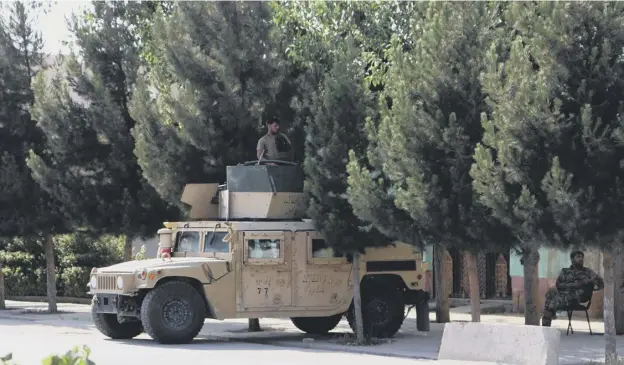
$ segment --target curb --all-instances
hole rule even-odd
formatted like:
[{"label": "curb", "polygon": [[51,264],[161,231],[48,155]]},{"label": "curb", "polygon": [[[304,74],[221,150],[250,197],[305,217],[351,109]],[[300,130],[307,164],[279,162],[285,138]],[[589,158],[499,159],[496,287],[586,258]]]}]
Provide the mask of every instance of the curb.
[{"label": "curb", "polygon": [[394,352],[390,350],[379,350],[379,345],[363,346],[354,346],[317,342],[311,337],[306,337],[300,340],[287,340],[283,339],[289,335],[261,338],[248,338],[233,336],[229,336],[226,334],[208,334],[201,337],[217,341],[245,343],[261,345],[266,345],[284,348],[306,349],[322,351],[371,355],[383,357],[411,359],[424,360],[437,360],[437,353],[425,353],[403,354]]},{"label": "curb", "polygon": [[[47,296],[7,296],[6,300],[22,302],[28,302],[47,303],[48,301]],[[90,305],[93,299],[89,298],[67,297],[57,297],[57,303],[70,304],[79,304]]]},{"label": "curb", "polygon": [[423,360],[437,360],[437,355],[421,355],[415,354],[411,355],[405,354],[399,354],[389,351],[374,351],[375,346],[345,346],[338,348],[325,344],[321,344],[313,342],[307,342],[303,341],[299,342],[288,342],[265,340],[252,340],[242,339],[241,342],[242,342],[288,348],[309,349],[327,352],[335,352],[361,354],[385,357],[410,359]]}]

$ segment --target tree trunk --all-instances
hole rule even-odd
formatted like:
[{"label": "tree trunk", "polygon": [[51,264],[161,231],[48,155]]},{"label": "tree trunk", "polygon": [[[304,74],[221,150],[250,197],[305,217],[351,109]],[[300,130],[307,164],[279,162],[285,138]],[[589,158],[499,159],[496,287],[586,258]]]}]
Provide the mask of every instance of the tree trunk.
[{"label": "tree trunk", "polygon": [[444,260],[446,249],[442,244],[436,244],[434,250],[434,261],[435,283],[434,283],[436,290],[436,323],[445,323],[450,322],[450,305],[449,300],[450,288],[447,288],[445,275],[444,272]]},{"label": "tree trunk", "polygon": [[470,293],[471,306],[472,322],[480,322],[480,290],[478,278],[478,271],[476,257],[472,252],[466,251],[465,253],[466,257],[468,274],[469,279]]},{"label": "tree trunk", "polygon": [[604,279],[604,300],[603,304],[604,314],[604,320],[605,354],[605,365],[616,365],[617,363],[616,338],[614,308],[614,277],[613,252],[610,250],[603,250],[603,257]]},{"label": "tree trunk", "polygon": [[124,247],[123,258],[124,262],[131,261],[133,260],[132,255],[132,247],[133,237],[130,235],[126,234],[125,242]]},{"label": "tree trunk", "polygon": [[616,335],[620,335],[624,334],[624,289],[623,291],[624,283],[624,249],[621,244],[618,244],[614,251],[614,310]]},{"label": "tree trunk", "polygon": [[260,327],[259,320],[258,318],[249,318],[248,321],[248,331],[251,332],[257,332],[261,331]]},{"label": "tree trunk", "polygon": [[353,284],[354,304],[356,335],[356,343],[364,343],[364,331],[362,311],[360,284],[359,261],[360,257],[358,252],[353,253]]},{"label": "tree trunk", "polygon": [[5,286],[4,277],[2,269],[2,265],[0,262],[0,310],[2,310],[6,309],[6,305]]},{"label": "tree trunk", "polygon": [[539,252],[535,249],[525,249],[522,256],[524,276],[524,303],[525,325],[533,325],[538,326],[540,325],[539,308],[537,308],[538,302],[538,289],[539,277],[538,272]]},{"label": "tree trunk", "polygon": [[44,244],[46,263],[46,273],[47,289],[48,305],[48,309],[50,313],[54,313],[58,312],[57,306],[56,289],[56,268],[54,254],[54,243],[52,235],[46,235],[44,238]]}]

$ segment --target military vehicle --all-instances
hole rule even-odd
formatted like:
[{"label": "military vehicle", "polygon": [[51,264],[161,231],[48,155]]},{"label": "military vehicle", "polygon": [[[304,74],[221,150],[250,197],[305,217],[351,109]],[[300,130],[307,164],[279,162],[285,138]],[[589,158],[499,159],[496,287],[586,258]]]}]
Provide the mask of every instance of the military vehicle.
[{"label": "military vehicle", "polygon": [[[306,218],[306,199],[303,192],[303,170],[299,165],[284,161],[267,160],[249,162],[226,168],[226,184],[187,184],[180,200],[190,206],[190,220],[185,222],[166,222],[159,232],[158,258],[131,261],[92,270],[89,284],[92,300],[92,317],[96,327],[106,336],[116,339],[130,339],[144,332],[160,343],[189,343],[199,334],[206,318],[221,320],[235,318],[290,318],[298,329],[311,334],[324,334],[335,328],[344,315],[354,329],[352,256],[335,251],[329,247],[310,219]],[[360,255],[360,276],[364,329],[373,337],[392,337],[404,322],[406,305],[416,306],[418,330],[428,330],[428,293],[426,289],[426,266],[420,251],[403,242],[382,248],[370,248]]]}]

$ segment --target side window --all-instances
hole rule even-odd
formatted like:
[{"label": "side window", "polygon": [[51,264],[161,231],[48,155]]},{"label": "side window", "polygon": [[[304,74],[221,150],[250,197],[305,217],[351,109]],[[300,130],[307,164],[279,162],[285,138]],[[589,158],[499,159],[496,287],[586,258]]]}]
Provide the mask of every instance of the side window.
[{"label": "side window", "polygon": [[181,231],[177,233],[176,248],[175,252],[185,252],[200,253],[200,236],[199,232],[195,231]]},{"label": "side window", "polygon": [[312,239],[312,258],[339,258],[343,256],[340,252],[336,252],[328,245],[324,239]]},{"label": "side window", "polygon": [[218,253],[225,253],[229,252],[229,243],[222,240],[224,239],[228,232],[206,232],[205,239],[204,248],[203,252]]},{"label": "side window", "polygon": [[280,259],[281,239],[248,239],[248,258],[253,259]]}]

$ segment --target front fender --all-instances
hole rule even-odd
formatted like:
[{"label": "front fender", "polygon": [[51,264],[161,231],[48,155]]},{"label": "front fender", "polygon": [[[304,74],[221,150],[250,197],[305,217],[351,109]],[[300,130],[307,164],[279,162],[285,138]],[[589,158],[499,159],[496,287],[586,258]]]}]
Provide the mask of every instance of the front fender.
[{"label": "front fender", "polygon": [[136,279],[137,289],[152,289],[161,280],[168,277],[181,277],[198,280],[200,284],[205,285],[212,284],[231,272],[229,262],[208,262],[200,264],[188,265],[176,265],[164,268],[146,269],[138,273]]}]

